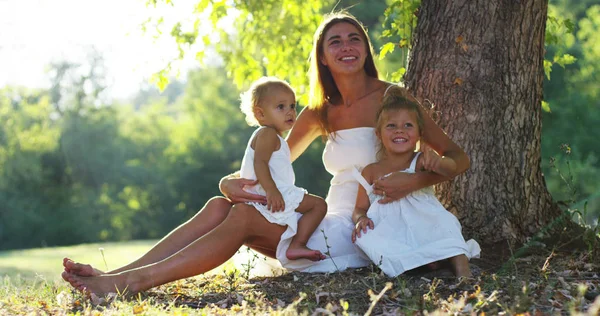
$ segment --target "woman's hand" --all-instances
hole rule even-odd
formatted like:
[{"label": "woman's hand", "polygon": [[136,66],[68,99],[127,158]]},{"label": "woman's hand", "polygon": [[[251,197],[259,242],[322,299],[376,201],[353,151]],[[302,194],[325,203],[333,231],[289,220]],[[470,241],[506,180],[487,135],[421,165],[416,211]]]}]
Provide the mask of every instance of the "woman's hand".
[{"label": "woman's hand", "polygon": [[454,160],[448,157],[441,156],[427,145],[424,142],[421,146],[422,158],[422,169],[426,171],[434,172],[447,177],[454,175],[457,169],[457,166]]},{"label": "woman's hand", "polygon": [[283,198],[282,195],[278,189],[274,189],[267,192],[267,197],[266,195],[267,203],[267,209],[271,211],[272,212],[279,212],[284,210],[285,208],[285,203]]},{"label": "woman's hand", "polygon": [[386,177],[378,179],[374,181],[374,193],[384,197],[377,202],[381,204],[386,204],[404,197],[420,188],[415,185],[415,174],[411,174],[403,172],[394,172]]},{"label": "woman's hand", "polygon": [[372,229],[374,228],[374,224],[372,220],[368,217],[364,215],[360,217],[359,218],[352,233],[352,242],[355,243],[356,239],[361,237],[361,233],[366,234],[368,229]]},{"label": "woman's hand", "polygon": [[258,184],[258,180],[252,180],[240,178],[236,178],[231,175],[225,177],[220,181],[219,186],[220,191],[234,204],[238,203],[251,202],[255,202],[263,204],[267,204],[267,200],[265,196],[249,193],[243,190],[244,186],[252,186]]}]

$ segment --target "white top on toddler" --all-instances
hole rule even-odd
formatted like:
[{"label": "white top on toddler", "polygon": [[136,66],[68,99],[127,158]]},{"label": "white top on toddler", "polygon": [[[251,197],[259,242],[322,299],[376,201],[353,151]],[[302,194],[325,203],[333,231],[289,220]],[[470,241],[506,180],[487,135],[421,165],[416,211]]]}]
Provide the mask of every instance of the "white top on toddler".
[{"label": "white top on toddler", "polygon": [[[280,142],[280,149],[273,152],[269,161],[269,168],[272,178],[275,183],[277,188],[281,193],[285,203],[285,209],[280,212],[273,212],[267,209],[267,205],[254,202],[246,203],[255,207],[269,222],[284,226],[297,222],[297,218],[294,213],[307,192],[306,190],[295,186],[295,175],[292,167],[290,151],[286,141],[282,137],[278,135]],[[249,140],[241,166],[240,174],[241,178],[256,180],[257,178],[254,168],[254,162],[255,152],[250,145],[260,129],[267,128],[263,126],[256,129]],[[252,186],[247,186],[243,189],[250,193],[262,195],[266,195],[265,191],[260,184]]]}]

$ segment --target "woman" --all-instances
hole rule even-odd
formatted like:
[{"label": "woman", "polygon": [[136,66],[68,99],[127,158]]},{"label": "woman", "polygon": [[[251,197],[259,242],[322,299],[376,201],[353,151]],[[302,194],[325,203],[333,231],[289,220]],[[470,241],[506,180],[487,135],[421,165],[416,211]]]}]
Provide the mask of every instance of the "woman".
[{"label": "woman", "polygon": [[[328,214],[306,245],[327,254],[328,258],[321,261],[300,260],[281,262],[284,267],[309,272],[329,272],[368,265],[369,260],[358,252],[350,240],[354,225],[351,219],[358,187],[349,170],[356,167],[361,168],[375,161],[376,141],[374,130],[376,114],[385,91],[389,84],[379,79],[374,63],[371,44],[362,25],[350,14],[336,13],[326,17],[315,33],[311,58],[310,83],[311,87],[310,106],[301,113],[287,139],[293,161],[319,136],[326,135],[328,139],[323,156],[325,167],[333,176],[327,199]],[[253,208],[240,202],[264,202],[264,197],[246,193],[241,189],[256,182],[226,176],[220,183],[221,192],[229,198],[212,198],[197,215],[170,233],[141,258],[121,268],[105,273],[65,258],[63,278],[77,288],[100,295],[118,290],[136,292],[179,279],[197,275],[213,269],[227,260],[244,244],[270,257],[276,258],[276,253],[285,249],[291,237],[285,227],[269,223]],[[431,173],[406,174],[399,173],[375,182],[375,192],[386,196],[383,203],[398,199],[413,191],[444,181],[449,178]],[[425,114],[425,119],[422,138],[435,151],[456,160],[458,170],[452,177],[465,171],[469,165],[468,156]]]}]

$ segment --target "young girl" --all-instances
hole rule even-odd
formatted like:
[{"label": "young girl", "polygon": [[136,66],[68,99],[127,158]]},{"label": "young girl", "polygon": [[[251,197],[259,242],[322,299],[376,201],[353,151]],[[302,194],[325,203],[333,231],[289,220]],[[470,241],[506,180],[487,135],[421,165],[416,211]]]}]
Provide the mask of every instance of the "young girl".
[{"label": "young girl", "polygon": [[258,184],[243,188],[248,192],[266,196],[267,205],[254,202],[247,203],[256,208],[268,221],[282,226],[286,225],[290,227],[282,236],[276,252],[276,258],[283,262],[288,260],[307,259],[314,261],[325,259],[325,255],[319,251],[310,249],[306,246],[308,240],[326,214],[328,207],[322,198],[308,194],[305,190],[294,185],[295,177],[291,162],[290,150],[286,142],[282,137],[283,133],[291,129],[296,119],[296,102],[294,90],[284,81],[271,77],[263,77],[253,83],[248,91],[241,95],[241,111],[245,113],[248,124],[252,126],[260,126],[252,135],[248,143],[242,163],[240,173],[241,178],[258,179]]},{"label": "young girl", "polygon": [[417,101],[412,98],[405,89],[393,85],[386,93],[382,106],[377,114],[376,133],[381,145],[378,155],[378,162],[366,166],[362,172],[362,177],[356,170],[356,176],[363,187],[359,188],[353,218],[355,228],[352,234],[352,240],[388,276],[394,277],[408,270],[448,258],[457,277],[471,277],[468,258],[480,255],[479,245],[474,241],[465,242],[461,232],[461,227],[456,217],[445,209],[436,198],[431,187],[414,192],[399,200],[388,204],[376,203],[383,197],[373,194],[371,185],[376,180],[397,171],[412,173],[423,171],[449,175],[455,173],[456,163],[451,158],[438,156],[434,151],[422,145],[421,152],[414,152],[420,139],[423,122]]}]

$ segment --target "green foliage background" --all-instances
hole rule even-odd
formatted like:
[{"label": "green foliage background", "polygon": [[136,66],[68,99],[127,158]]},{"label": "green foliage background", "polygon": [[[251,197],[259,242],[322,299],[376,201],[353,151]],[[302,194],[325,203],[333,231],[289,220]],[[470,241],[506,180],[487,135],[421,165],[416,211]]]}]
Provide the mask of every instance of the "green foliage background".
[{"label": "green foliage background", "polygon": [[[550,1],[549,14],[559,22],[548,22],[548,30],[554,32],[554,36],[548,46],[546,58],[557,62],[552,65],[549,77],[544,86],[544,98],[549,108],[543,113],[542,136],[542,145],[543,167],[547,185],[554,198],[559,201],[565,201],[585,214],[585,221],[589,224],[597,223],[600,214],[600,147],[598,139],[600,133],[600,1],[587,0],[575,2],[564,0]],[[555,56],[572,56],[573,62],[564,64],[564,59]],[[568,27],[557,27],[561,22]]]},{"label": "green foliage background", "polygon": [[[224,62],[189,72],[184,81],[166,80],[158,74],[155,80],[165,91],[145,86],[130,101],[111,101],[104,93],[105,84],[101,71],[82,72],[82,69],[102,70],[102,56],[94,55],[88,68],[65,62],[51,65],[49,75],[53,84],[48,90],[36,90],[7,86],[0,89],[0,250],[101,241],[159,238],[197,212],[210,197],[218,194],[218,181],[222,176],[238,169],[250,132],[238,107],[239,92],[260,75],[277,75],[290,81],[297,89],[301,105],[305,105],[307,80],[307,57],[311,46],[312,34],[323,13],[331,11],[336,4],[332,1],[276,1],[244,2],[198,1],[198,13],[210,7],[210,18],[216,21],[233,12],[229,6],[234,3],[239,10],[234,28],[245,32],[220,32],[220,44],[215,47]],[[546,84],[542,143],[543,165],[548,186],[557,200],[588,201],[585,217],[588,223],[597,219],[600,212],[600,167],[598,145],[600,68],[600,1],[581,1],[551,0],[549,31],[547,72],[551,78]],[[403,22],[419,1],[340,1],[336,8],[348,8],[368,26],[376,51],[385,50],[386,58],[377,62],[382,75],[389,80],[396,80],[402,75],[413,21]],[[313,193],[326,196],[329,178],[321,163],[322,142],[316,141],[294,165],[298,184]],[[189,22],[171,26],[171,35],[183,54],[194,52],[201,62],[210,39],[192,18]]]}]

